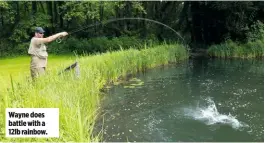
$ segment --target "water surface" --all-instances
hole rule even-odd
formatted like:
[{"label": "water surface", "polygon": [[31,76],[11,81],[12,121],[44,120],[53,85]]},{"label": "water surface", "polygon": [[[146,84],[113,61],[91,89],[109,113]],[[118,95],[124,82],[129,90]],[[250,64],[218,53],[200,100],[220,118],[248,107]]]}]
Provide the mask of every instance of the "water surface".
[{"label": "water surface", "polygon": [[140,74],[126,83],[115,86],[109,89],[103,98],[101,104],[101,114],[104,115],[99,118],[96,127],[96,131],[102,128],[102,121],[104,116],[103,135],[104,141],[112,142],[125,141],[149,142],[154,141],[158,142],[167,141],[216,141],[220,142],[225,141],[258,141],[263,142],[264,105],[263,64],[263,60],[232,60],[202,59],[195,59],[172,66],[162,67],[156,68],[148,71],[144,74]]}]

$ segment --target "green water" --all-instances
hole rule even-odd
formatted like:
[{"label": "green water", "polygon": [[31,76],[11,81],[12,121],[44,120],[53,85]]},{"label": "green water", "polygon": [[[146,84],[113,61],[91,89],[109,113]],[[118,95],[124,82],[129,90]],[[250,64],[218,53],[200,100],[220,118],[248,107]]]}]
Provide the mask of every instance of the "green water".
[{"label": "green water", "polygon": [[[263,142],[264,138],[263,132],[264,114],[264,82],[263,60],[230,60],[202,59],[194,59],[177,65],[153,69],[148,71],[144,74],[137,75],[136,79],[120,85],[115,86],[107,91],[102,100],[100,109],[103,116],[99,116],[96,126],[95,132],[101,129],[103,125],[103,137],[104,141],[112,142],[125,141],[150,142],[154,141],[158,142],[167,141],[216,141],[220,142],[225,141],[258,141]],[[102,122],[104,116],[104,125]]]}]

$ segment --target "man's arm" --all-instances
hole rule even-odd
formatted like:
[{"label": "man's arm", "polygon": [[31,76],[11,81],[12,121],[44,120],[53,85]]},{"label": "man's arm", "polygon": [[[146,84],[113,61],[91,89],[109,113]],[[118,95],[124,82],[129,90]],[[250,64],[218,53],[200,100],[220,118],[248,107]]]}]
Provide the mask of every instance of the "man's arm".
[{"label": "man's arm", "polygon": [[34,38],[36,39],[35,42],[36,44],[47,43],[51,42],[58,38],[59,37],[63,37],[69,34],[66,32],[61,32],[59,33],[58,33],[54,35],[50,36],[46,38]]}]

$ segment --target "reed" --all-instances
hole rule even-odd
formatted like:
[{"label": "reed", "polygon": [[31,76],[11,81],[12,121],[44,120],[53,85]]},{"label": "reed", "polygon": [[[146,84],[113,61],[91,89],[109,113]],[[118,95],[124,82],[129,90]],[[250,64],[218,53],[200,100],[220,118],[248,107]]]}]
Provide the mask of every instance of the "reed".
[{"label": "reed", "polygon": [[253,42],[248,42],[245,44],[238,44],[234,42],[230,41],[228,41],[224,43],[218,45],[214,45],[210,46],[208,50],[208,54],[213,57],[226,58],[258,58],[263,57],[264,46],[264,42],[261,40],[257,40]]}]

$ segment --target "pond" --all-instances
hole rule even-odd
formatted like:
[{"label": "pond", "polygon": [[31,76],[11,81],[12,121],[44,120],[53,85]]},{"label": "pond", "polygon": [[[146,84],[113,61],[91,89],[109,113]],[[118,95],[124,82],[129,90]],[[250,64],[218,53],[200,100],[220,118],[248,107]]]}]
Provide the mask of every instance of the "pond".
[{"label": "pond", "polygon": [[226,60],[216,59],[196,58],[179,64],[156,68],[149,70],[144,74],[139,74],[128,82],[110,88],[104,95],[100,105],[101,112],[95,127],[95,133],[103,128],[103,137],[104,141],[111,142],[127,141],[134,142],[152,142],[201,141],[219,142],[232,141],[258,141],[263,142],[264,136],[263,128],[264,120],[264,65],[263,60],[248,60],[232,59]]}]

